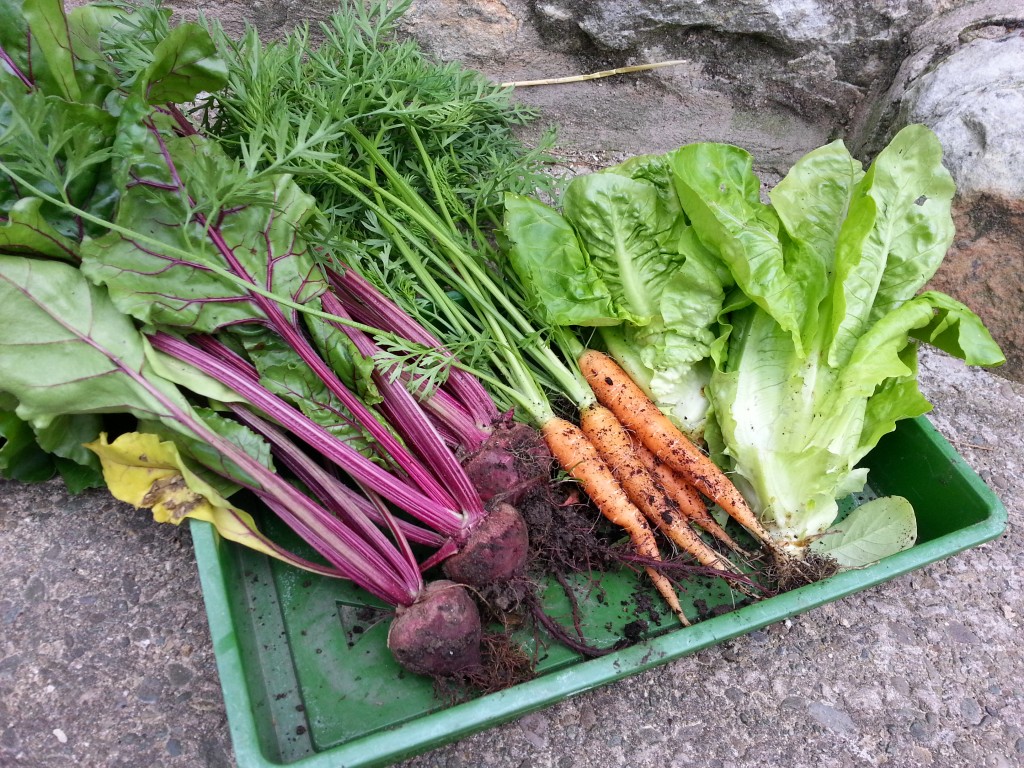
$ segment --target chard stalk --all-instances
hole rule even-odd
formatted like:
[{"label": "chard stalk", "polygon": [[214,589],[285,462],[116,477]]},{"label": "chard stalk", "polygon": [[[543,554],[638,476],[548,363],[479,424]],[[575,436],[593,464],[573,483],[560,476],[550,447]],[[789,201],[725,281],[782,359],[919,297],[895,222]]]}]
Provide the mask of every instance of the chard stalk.
[{"label": "chard stalk", "polygon": [[[239,374],[234,366],[226,365],[215,357],[167,333],[158,332],[148,337],[153,347],[191,365],[227,386],[265,414],[272,415],[278,423],[359,482],[370,488],[432,528],[449,536],[459,537],[465,525],[465,516],[450,506],[446,506],[378,466],[343,441],[339,440],[254,381],[252,375]],[[240,360],[238,365],[249,365]],[[223,354],[232,354],[224,348]]]}]

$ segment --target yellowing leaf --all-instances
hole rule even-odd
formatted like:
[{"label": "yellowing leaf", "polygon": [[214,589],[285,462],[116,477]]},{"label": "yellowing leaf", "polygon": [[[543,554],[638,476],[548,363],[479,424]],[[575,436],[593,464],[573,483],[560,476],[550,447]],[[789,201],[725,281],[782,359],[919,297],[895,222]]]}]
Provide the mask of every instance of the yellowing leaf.
[{"label": "yellowing leaf", "polygon": [[187,517],[194,516],[207,519],[204,507],[230,507],[229,503],[185,467],[175,444],[169,441],[162,441],[155,435],[140,433],[126,433],[109,444],[106,434],[86,446],[99,456],[108,488],[115,497],[136,507],[152,508],[156,521],[178,524]]},{"label": "yellowing leaf", "polygon": [[309,562],[282,549],[260,533],[251,515],[232,505],[208,484],[188,469],[173,442],[160,440],[156,435],[141,433],[125,433],[109,443],[103,432],[97,440],[85,445],[100,458],[105,482],[114,498],[140,508],[150,508],[156,522],[178,524],[189,517],[212,523],[223,537],[306,570],[333,576],[339,575],[336,570]]}]

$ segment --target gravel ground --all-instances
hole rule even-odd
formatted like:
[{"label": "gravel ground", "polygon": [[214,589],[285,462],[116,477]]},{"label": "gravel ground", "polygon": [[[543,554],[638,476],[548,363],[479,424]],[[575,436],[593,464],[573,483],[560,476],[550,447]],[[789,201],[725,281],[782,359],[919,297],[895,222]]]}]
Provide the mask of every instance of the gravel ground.
[{"label": "gravel ground", "polygon": [[[1024,558],[1019,518],[1024,491],[1019,467],[1024,460],[1024,387],[928,353],[922,364],[923,387],[936,406],[932,420],[999,495],[1011,513],[1007,533],[995,541],[860,594],[585,695],[406,762],[406,768],[473,766],[578,768],[609,765],[784,766],[1015,766],[1024,762],[1024,654],[1020,640],[1024,601],[1019,564]],[[30,487],[0,484],[0,766],[228,766],[233,757],[188,531],[152,525],[147,513],[132,511],[99,492],[69,498],[57,482]]]}]

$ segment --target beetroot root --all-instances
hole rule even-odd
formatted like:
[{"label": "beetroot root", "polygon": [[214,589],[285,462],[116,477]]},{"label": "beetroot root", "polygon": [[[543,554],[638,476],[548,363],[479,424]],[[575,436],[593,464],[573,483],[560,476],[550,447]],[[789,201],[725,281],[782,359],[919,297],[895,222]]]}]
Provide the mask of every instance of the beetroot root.
[{"label": "beetroot root", "polygon": [[536,430],[523,423],[513,422],[499,422],[494,425],[492,433],[479,449],[463,460],[463,468],[485,503],[494,499],[516,504],[527,491],[541,483],[549,480],[552,457],[547,447]]},{"label": "beetroot root", "polygon": [[528,529],[525,520],[515,508],[504,502],[495,505],[472,531],[458,553],[444,561],[442,568],[445,575],[450,580],[482,589],[497,583],[506,582],[524,569],[529,549]]},{"label": "beetroot root", "polygon": [[418,674],[439,677],[480,667],[482,627],[478,608],[465,587],[447,580],[439,580],[427,584],[417,601],[408,607],[399,607],[389,631],[387,644],[397,661],[406,669]]}]

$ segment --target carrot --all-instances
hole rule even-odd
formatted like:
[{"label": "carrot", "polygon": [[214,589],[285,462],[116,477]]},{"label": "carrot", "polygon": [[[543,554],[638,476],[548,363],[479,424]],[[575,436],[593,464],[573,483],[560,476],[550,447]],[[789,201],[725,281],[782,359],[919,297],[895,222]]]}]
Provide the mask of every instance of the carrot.
[{"label": "carrot", "polygon": [[598,400],[612,411],[624,425],[633,430],[641,442],[661,461],[680,474],[705,495],[718,504],[734,519],[759,539],[773,552],[780,552],[779,547],[759,521],[738,490],[719,468],[676,427],[629,377],[616,362],[606,355],[595,350],[587,350],[579,358],[580,368]]},{"label": "carrot", "polygon": [[[650,526],[639,509],[631,502],[607,465],[579,427],[558,417],[546,420],[541,429],[544,439],[556,460],[577,481],[606,518],[627,531],[637,554],[652,560],[661,560],[656,540]],[[689,625],[670,580],[651,566],[645,569],[657,589],[683,625]]]},{"label": "carrot", "polygon": [[634,505],[674,543],[704,566],[734,573],[738,570],[726,559],[706,545],[688,524],[687,519],[669,498],[637,456],[630,435],[611,411],[602,405],[595,404],[581,411],[581,426],[584,433],[594,445]]},{"label": "carrot", "polygon": [[651,451],[634,439],[633,445],[639,459],[662,487],[667,495],[674,500],[684,516],[737,554],[747,557],[750,553],[738,545],[732,537],[724,530],[710,513],[699,491],[674,471],[658,459]]}]

